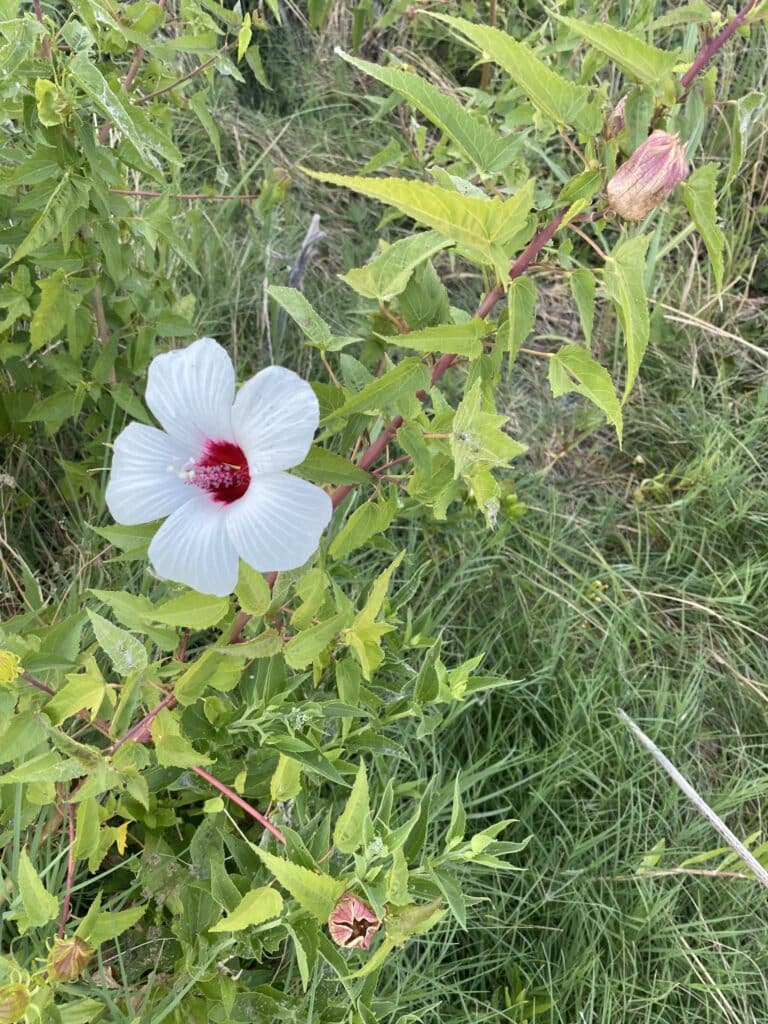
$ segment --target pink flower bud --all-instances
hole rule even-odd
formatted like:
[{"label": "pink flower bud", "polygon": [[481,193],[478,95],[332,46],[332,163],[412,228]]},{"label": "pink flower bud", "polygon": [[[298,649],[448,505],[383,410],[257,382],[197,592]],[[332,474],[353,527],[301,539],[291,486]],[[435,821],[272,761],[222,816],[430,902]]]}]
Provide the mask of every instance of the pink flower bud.
[{"label": "pink flower bud", "polygon": [[625,220],[639,221],[664,201],[679,183],[687,177],[689,169],[683,148],[677,135],[657,130],[652,133],[635,151],[608,182],[607,191],[610,208]]},{"label": "pink flower bud", "polygon": [[0,1024],[17,1024],[23,1017],[30,1003],[30,994],[25,985],[15,983],[0,986]]},{"label": "pink flower bud", "polygon": [[66,939],[58,937],[54,938],[54,944],[50,952],[47,967],[49,976],[53,981],[68,982],[76,980],[80,975],[94,953],[94,948],[77,936]]},{"label": "pink flower bud", "polygon": [[622,131],[625,126],[625,110],[627,98],[625,94],[618,102],[606,119],[604,136],[608,139],[613,139]]},{"label": "pink flower bud", "polygon": [[330,935],[334,942],[341,947],[369,949],[373,936],[379,927],[380,922],[373,910],[353,893],[348,891],[344,893],[329,917],[328,924]]}]

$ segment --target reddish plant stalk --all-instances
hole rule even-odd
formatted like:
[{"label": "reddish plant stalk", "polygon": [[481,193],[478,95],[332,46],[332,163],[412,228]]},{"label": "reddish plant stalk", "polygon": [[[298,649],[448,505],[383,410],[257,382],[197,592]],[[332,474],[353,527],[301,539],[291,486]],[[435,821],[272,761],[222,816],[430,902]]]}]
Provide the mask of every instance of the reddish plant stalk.
[{"label": "reddish plant stalk", "polygon": [[208,772],[198,767],[194,767],[190,770],[203,779],[256,820],[273,835],[281,844],[285,845],[285,838],[276,826],[232,789],[221,782]]},{"label": "reddish plant stalk", "polygon": [[65,891],[59,923],[58,932],[59,937],[63,937],[69,917],[71,905],[71,896],[76,864],[73,851],[75,839],[75,806],[70,802],[67,807],[69,843]]},{"label": "reddish plant stalk", "polygon": [[702,71],[728,40],[745,22],[750,12],[756,4],[756,0],[749,0],[740,12],[722,29],[720,33],[704,45],[689,69],[681,78],[681,84],[686,92],[694,80]]}]

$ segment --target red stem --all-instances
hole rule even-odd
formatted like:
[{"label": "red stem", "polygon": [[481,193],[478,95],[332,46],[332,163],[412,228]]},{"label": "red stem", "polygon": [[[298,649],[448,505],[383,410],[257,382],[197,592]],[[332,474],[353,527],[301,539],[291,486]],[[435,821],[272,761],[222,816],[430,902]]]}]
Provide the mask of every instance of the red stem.
[{"label": "red stem", "polygon": [[58,933],[59,937],[63,937],[70,912],[71,904],[71,894],[76,864],[73,851],[75,839],[75,811],[73,803],[67,805],[69,844],[66,882],[65,891],[59,923]]},{"label": "red stem", "polygon": [[745,22],[748,15],[756,3],[756,0],[748,0],[743,9],[724,27],[720,33],[706,44],[699,53],[688,71],[682,76],[681,81],[684,91],[688,90],[693,81],[728,40]]},{"label": "red stem", "polygon": [[263,815],[234,791],[203,769],[198,767],[192,767],[192,771],[203,779],[259,822],[265,828],[272,833],[279,842],[285,845],[285,839],[282,833]]},{"label": "red stem", "polygon": [[125,742],[134,741],[138,743],[145,743],[151,738],[150,727],[152,722],[163,709],[172,709],[177,703],[174,693],[170,693],[153,709],[113,744],[109,751],[112,756]]}]

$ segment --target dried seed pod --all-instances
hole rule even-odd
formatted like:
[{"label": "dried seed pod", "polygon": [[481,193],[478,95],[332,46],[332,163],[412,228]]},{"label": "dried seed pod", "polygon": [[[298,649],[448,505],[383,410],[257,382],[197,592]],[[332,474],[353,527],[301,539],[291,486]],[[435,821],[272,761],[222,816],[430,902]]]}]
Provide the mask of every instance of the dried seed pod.
[{"label": "dried seed pod", "polygon": [[328,919],[328,926],[331,937],[336,944],[345,948],[359,948],[367,950],[370,946],[373,936],[381,924],[374,911],[354,893],[348,891],[343,894]]}]

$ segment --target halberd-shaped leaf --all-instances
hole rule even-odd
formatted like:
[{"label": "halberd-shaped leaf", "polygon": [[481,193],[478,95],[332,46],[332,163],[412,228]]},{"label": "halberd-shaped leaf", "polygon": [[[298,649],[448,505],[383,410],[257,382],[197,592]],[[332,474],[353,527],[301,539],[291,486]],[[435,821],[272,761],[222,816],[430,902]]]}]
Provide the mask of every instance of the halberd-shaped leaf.
[{"label": "halberd-shaped leaf", "polygon": [[406,179],[349,176],[311,171],[305,168],[305,172],[317,180],[345,187],[395,207],[418,222],[434,229],[463,246],[476,261],[494,266],[502,277],[505,273],[509,256],[513,250],[528,241],[533,231],[533,223],[529,215],[533,205],[533,180],[529,179],[513,196],[505,200],[498,197],[486,198],[463,195],[440,186]]},{"label": "halberd-shaped leaf", "polygon": [[717,223],[716,184],[718,170],[715,164],[705,164],[692,173],[683,186],[684,200],[692,219],[706,246],[714,274],[717,292],[722,289],[724,272],[723,253],[725,245],[725,235]]},{"label": "halberd-shaped leaf", "polygon": [[385,302],[402,293],[408,284],[415,269],[435,253],[454,244],[438,231],[426,231],[401,239],[385,248],[362,267],[352,269],[340,276],[357,294]]},{"label": "halberd-shaped leaf", "polygon": [[539,59],[528,45],[517,41],[501,30],[443,14],[430,13],[431,16],[451,26],[502,68],[523,91],[535,107],[556,124],[571,126],[593,137],[599,131],[602,121],[601,112],[590,88],[572,82],[560,76]]},{"label": "halberd-shaped leaf", "polygon": [[680,52],[676,50],[662,50],[648,44],[629,33],[607,24],[591,24],[583,20],[555,14],[556,18],[611,59],[630,75],[643,84],[657,86],[665,83],[680,60]]},{"label": "halberd-shaped leaf", "polygon": [[241,931],[249,927],[261,924],[280,915],[283,907],[283,899],[277,890],[268,886],[262,886],[247,893],[239,904],[223,919],[212,926],[208,930],[214,933]]},{"label": "halberd-shaped leaf", "polygon": [[266,867],[275,877],[282,887],[288,891],[301,907],[307,911],[320,922],[324,924],[345,888],[345,883],[328,875],[313,871],[294,863],[271,854],[259,847],[252,847]]},{"label": "halberd-shaped leaf", "polygon": [[505,138],[493,131],[485,122],[474,117],[455,100],[418,75],[393,68],[380,66],[347,54],[337,48],[335,52],[349,63],[375,78],[405,98],[453,141],[474,164],[479,171],[490,173],[501,170],[510,163],[516,151],[509,138]]},{"label": "halberd-shaped leaf", "polygon": [[333,836],[334,845],[343,853],[353,854],[360,848],[364,841],[363,826],[366,818],[370,812],[368,779],[364,763],[361,760],[352,790],[342,813],[337,820]]},{"label": "halberd-shaped leaf", "polygon": [[562,347],[549,361],[549,381],[554,396],[558,397],[569,392],[576,392],[587,398],[601,410],[616,429],[620,445],[622,440],[622,415],[620,403],[616,395],[613,383],[607,370],[595,360],[586,349],[573,343]]},{"label": "halberd-shaped leaf", "polygon": [[604,272],[604,284],[609,297],[616,309],[622,330],[627,351],[627,378],[623,398],[627,398],[633,386],[649,340],[650,322],[645,284],[646,256],[650,236],[639,235],[619,242],[606,262]]}]

